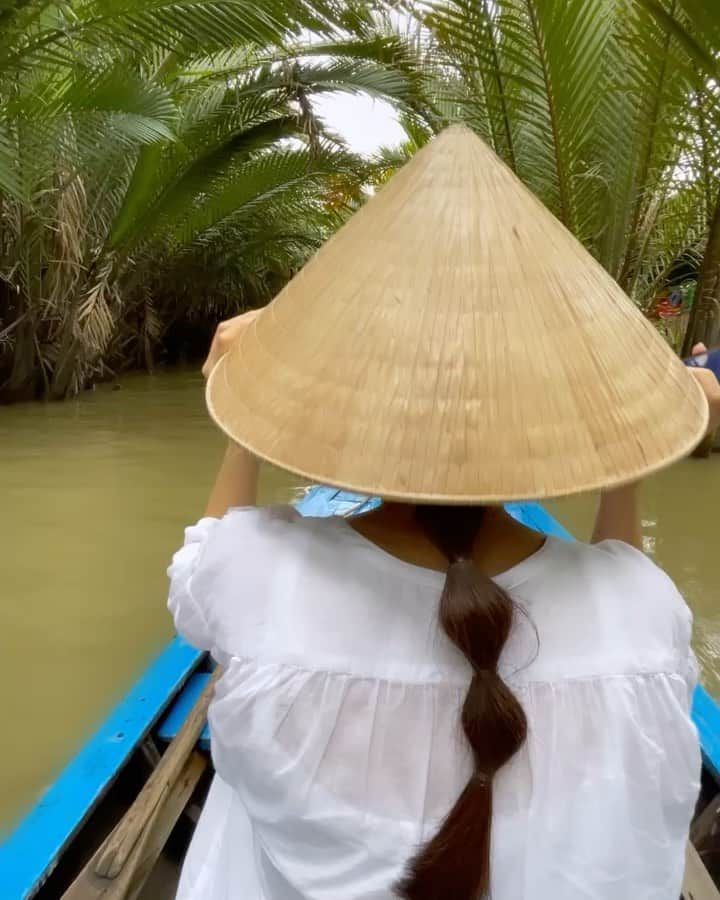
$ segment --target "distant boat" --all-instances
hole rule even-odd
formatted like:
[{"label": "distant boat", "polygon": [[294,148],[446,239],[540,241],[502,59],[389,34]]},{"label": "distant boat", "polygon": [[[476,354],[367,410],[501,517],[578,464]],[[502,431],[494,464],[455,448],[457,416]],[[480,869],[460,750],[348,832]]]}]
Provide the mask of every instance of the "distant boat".
[{"label": "distant boat", "polygon": [[[211,664],[207,657],[176,637],[147,669],[134,686],[0,846],[0,900],[171,900],[174,896],[179,870],[212,775],[205,713],[212,690]],[[720,770],[720,708],[701,686],[694,696],[693,717],[700,734],[704,764],[702,790],[692,831],[693,844],[689,844],[683,896],[688,900],[720,900],[713,878],[720,875]],[[313,487],[297,504],[303,515],[352,515],[372,509],[379,501],[329,488]],[[521,522],[540,531],[570,539],[570,535],[538,504],[508,504],[508,510]]]}]

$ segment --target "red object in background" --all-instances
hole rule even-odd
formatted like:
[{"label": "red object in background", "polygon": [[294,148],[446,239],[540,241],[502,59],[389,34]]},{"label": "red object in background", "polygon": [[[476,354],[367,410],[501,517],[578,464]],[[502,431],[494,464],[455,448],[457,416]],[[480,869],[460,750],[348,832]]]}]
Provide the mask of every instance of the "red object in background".
[{"label": "red object in background", "polygon": [[677,291],[673,291],[669,296],[658,298],[653,306],[652,314],[661,318],[669,318],[677,316],[682,313],[682,295]]}]

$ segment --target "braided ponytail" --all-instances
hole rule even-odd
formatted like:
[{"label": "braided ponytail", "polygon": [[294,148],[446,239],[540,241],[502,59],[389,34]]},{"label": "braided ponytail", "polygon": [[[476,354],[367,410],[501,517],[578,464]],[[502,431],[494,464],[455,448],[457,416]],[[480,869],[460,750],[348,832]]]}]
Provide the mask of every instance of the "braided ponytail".
[{"label": "braided ponytail", "polygon": [[404,900],[482,900],[489,892],[492,806],[492,782],[495,774],[520,748],[526,739],[527,721],[521,705],[497,674],[498,659],[512,627],[514,606],[511,598],[472,562],[473,546],[484,517],[483,507],[418,507],[417,516],[427,535],[448,560],[449,566],[440,604],[440,621],[449,638],[464,654],[472,665],[473,677],[462,709],[461,722],[473,754],[474,771],[462,793],[437,833],[409,863],[407,873],[395,889]]}]

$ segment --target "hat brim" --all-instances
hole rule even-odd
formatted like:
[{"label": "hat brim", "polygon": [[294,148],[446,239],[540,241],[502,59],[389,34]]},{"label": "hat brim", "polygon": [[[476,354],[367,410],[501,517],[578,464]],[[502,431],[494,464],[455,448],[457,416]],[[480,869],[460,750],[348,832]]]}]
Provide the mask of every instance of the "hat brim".
[{"label": "hat brim", "polygon": [[[237,373],[228,381],[226,371],[228,357],[226,353],[211,371],[206,387],[206,405],[211,418],[228,438],[258,458],[311,482],[397,502],[452,505],[498,504],[526,500],[543,500],[614,488],[639,481],[664,469],[689,456],[708,432],[709,412],[706,396],[697,381],[689,375],[691,394],[688,398],[688,407],[692,412],[684,441],[679,439],[674,450],[643,465],[633,462],[625,468],[621,467],[610,473],[597,473],[582,480],[554,478],[544,483],[518,483],[514,490],[495,491],[492,486],[479,480],[475,489],[452,493],[415,490],[411,485],[406,490],[386,483],[381,478],[357,479],[350,474],[355,467],[351,460],[355,454],[362,455],[361,449],[346,448],[348,464],[347,473],[312,464],[305,456],[301,462],[289,452],[287,442],[266,444],[255,438],[256,430],[248,423],[246,427],[237,415],[239,409],[245,407],[234,395],[233,385],[238,383]],[[478,469],[482,468],[483,447],[479,441],[477,447],[469,447],[470,457],[478,460]],[[252,382],[251,372],[246,370],[247,384]],[[668,409],[668,416],[679,411]]]}]

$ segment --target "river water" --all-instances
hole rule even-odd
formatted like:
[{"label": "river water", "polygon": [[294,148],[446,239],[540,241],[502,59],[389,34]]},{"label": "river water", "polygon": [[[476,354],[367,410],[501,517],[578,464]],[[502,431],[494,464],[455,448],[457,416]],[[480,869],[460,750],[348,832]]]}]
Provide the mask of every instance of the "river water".
[{"label": "river water", "polygon": [[[3,499],[3,533],[0,545],[2,600],[0,607],[0,708],[3,714],[0,775],[0,826],[8,824],[46,785],[172,633],[165,606],[167,561],[182,539],[182,528],[200,515],[224,442],[207,419],[203,406],[201,377],[194,371],[125,377],[118,391],[107,385],[72,402],[48,406],[35,404],[0,409],[0,487]],[[720,496],[720,455],[709,461],[688,461],[652,479],[645,488],[645,547],[679,584],[696,615],[695,643],[708,687],[720,695],[720,549],[714,545],[720,528],[715,512]],[[594,504],[589,497],[551,503],[551,510],[579,537],[589,536]],[[261,501],[285,500],[300,487],[295,477],[267,468],[261,480]]]}]

